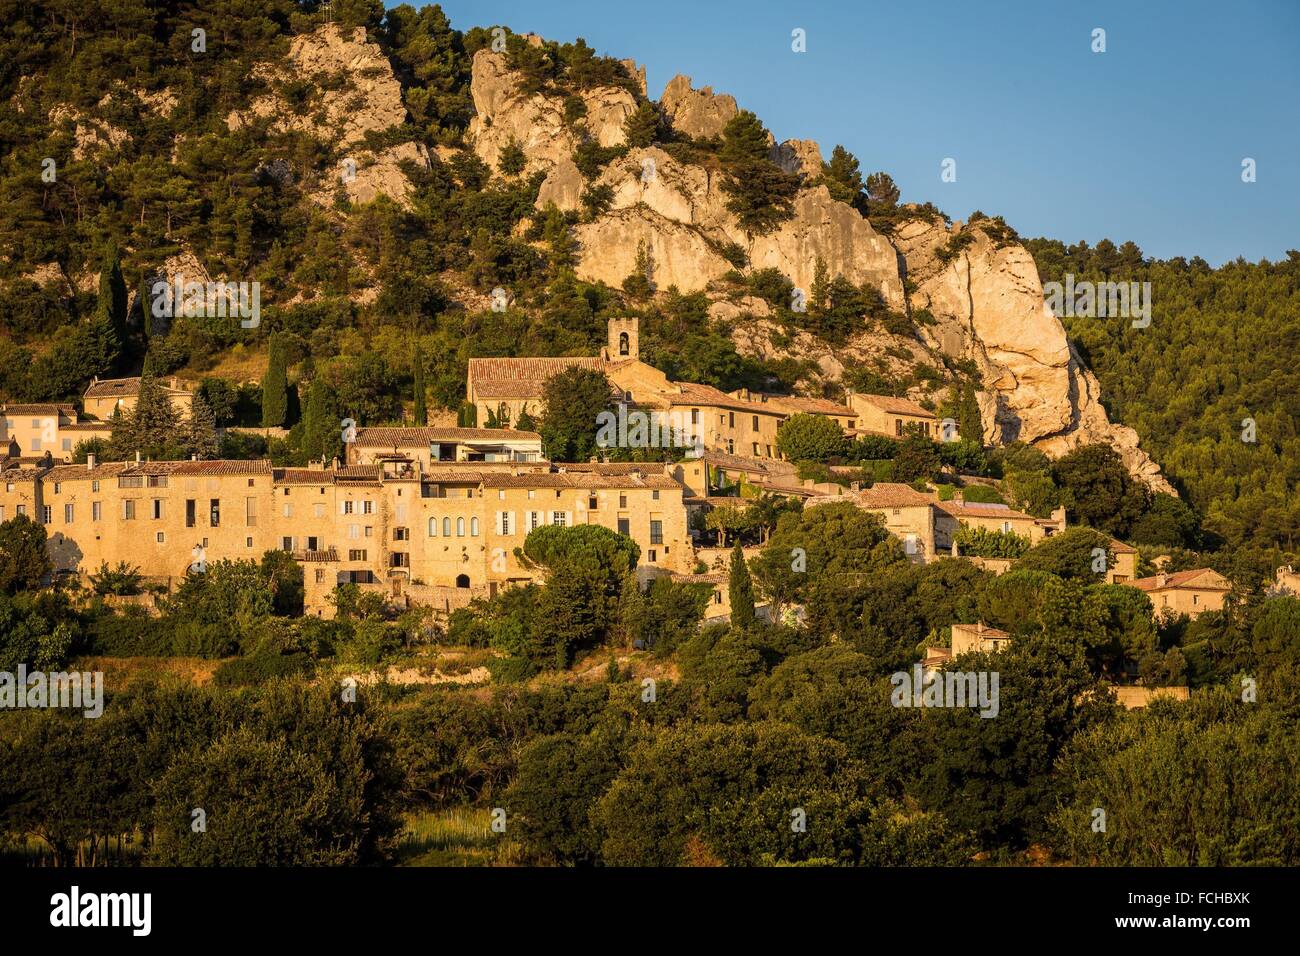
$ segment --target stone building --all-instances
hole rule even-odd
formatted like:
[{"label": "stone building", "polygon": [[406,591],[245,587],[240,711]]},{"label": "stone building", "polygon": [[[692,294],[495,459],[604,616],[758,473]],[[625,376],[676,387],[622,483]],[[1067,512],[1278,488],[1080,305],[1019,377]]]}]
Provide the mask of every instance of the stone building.
[{"label": "stone building", "polygon": [[1128,583],[1148,594],[1156,614],[1167,612],[1195,617],[1207,610],[1221,610],[1232,587],[1230,582],[1216,571],[1206,568],[1168,573],[1162,572],[1154,576],[1136,579]]},{"label": "stone building", "polygon": [[43,404],[10,404],[0,407],[0,451],[7,450],[8,456],[14,458],[28,457],[39,458],[48,452],[55,460],[70,461],[77,445],[92,438],[107,438],[111,436],[111,424],[107,422],[80,420],[76,409],[71,404],[47,403]]},{"label": "stone building", "polygon": [[478,470],[473,463],[430,464],[414,459],[337,467],[277,468],[263,461],[98,462],[92,457],[85,465],[16,466],[1,472],[0,516],[26,515],[46,526],[49,553],[59,573],[87,574],[124,560],[156,583],[174,584],[193,564],[224,559],[259,559],[266,550],[286,550],[304,564],[309,614],[332,614],[329,598],[337,584],[351,583],[382,591],[401,602],[420,603],[439,588],[487,594],[534,577],[515,555],[530,530],[546,525],[598,524],[635,539],[641,549],[640,565],[667,571],[688,572],[695,566],[681,484],[659,471],[593,465],[573,473],[548,465],[520,465],[517,472]]},{"label": "stone building", "polygon": [[[118,412],[124,414],[134,408],[138,399],[141,378],[137,377],[114,379],[100,379],[96,376],[83,394],[83,409],[85,414],[105,422],[111,421]],[[172,377],[162,383],[163,389],[182,420],[188,420],[191,413],[193,394],[183,387],[179,379]]]}]

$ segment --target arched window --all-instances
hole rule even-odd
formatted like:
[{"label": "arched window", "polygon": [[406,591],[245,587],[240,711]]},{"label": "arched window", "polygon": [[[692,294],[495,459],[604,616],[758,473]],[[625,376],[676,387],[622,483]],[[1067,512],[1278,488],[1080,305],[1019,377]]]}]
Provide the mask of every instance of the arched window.
[{"label": "arched window", "polygon": [[463,517],[458,517],[456,520],[456,536],[465,536],[465,521]]},{"label": "arched window", "polygon": [[630,354],[630,340],[627,332],[620,332],[618,340],[618,354],[625,356]]},{"label": "arched window", "polygon": [[456,588],[470,588],[470,581],[468,575],[464,574],[459,574],[456,579]]},{"label": "arched window", "polygon": [[430,517],[428,520],[428,536],[432,537],[437,535],[437,524],[438,522],[436,517]]},{"label": "arched window", "polygon": [[442,532],[443,536],[451,536],[451,521],[450,517],[444,517],[442,522],[443,528]]},{"label": "arched window", "polygon": [[477,517],[472,517],[470,524],[470,535],[477,537],[479,534],[479,521]]}]

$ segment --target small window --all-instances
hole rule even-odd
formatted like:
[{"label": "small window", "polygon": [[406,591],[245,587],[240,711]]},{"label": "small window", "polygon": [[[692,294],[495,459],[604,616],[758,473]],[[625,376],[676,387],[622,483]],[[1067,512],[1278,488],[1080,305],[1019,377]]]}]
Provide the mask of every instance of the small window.
[{"label": "small window", "polygon": [[470,535],[476,538],[479,534],[479,519],[476,517],[472,517],[470,523]]},{"label": "small window", "polygon": [[461,537],[465,535],[465,519],[459,516],[456,520],[456,536]]},{"label": "small window", "polygon": [[160,544],[165,543],[165,532],[156,532],[156,542]]}]

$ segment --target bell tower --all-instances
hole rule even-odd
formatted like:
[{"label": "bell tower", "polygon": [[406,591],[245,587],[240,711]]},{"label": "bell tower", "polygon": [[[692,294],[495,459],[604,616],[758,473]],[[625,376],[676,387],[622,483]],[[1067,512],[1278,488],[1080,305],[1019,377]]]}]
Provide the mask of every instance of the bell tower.
[{"label": "bell tower", "polygon": [[615,318],[608,319],[608,343],[601,356],[607,361],[639,360],[639,318],[635,317]]}]

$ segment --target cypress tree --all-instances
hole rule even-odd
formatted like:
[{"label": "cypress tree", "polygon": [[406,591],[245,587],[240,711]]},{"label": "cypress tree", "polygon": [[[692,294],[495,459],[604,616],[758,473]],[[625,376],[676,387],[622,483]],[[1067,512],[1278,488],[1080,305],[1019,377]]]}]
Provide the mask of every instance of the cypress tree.
[{"label": "cypress tree", "polygon": [[[98,286],[96,315],[97,331],[101,339],[101,352],[112,357],[107,359],[110,367],[127,343],[128,332],[126,320],[128,299],[127,292],[120,265],[119,255],[115,242],[110,241],[106,249]],[[111,337],[103,330],[111,330]]]},{"label": "cypress tree", "polygon": [[414,368],[414,413],[416,426],[427,426],[427,404],[424,362],[421,348],[417,338],[413,360]]},{"label": "cypress tree", "polygon": [[728,586],[728,593],[731,609],[731,622],[733,626],[744,628],[753,624],[755,620],[754,598],[751,578],[746,564],[741,545],[737,543],[732,551]]},{"label": "cypress tree", "polygon": [[269,341],[268,367],[262,382],[262,427],[281,427],[285,425],[288,413],[288,386],[285,348],[280,336],[273,334]]},{"label": "cypress tree", "polygon": [[973,387],[970,383],[965,383],[961,389],[957,411],[957,418],[959,434],[962,439],[973,441],[983,444],[983,435],[982,420],[978,403],[976,400]]}]

